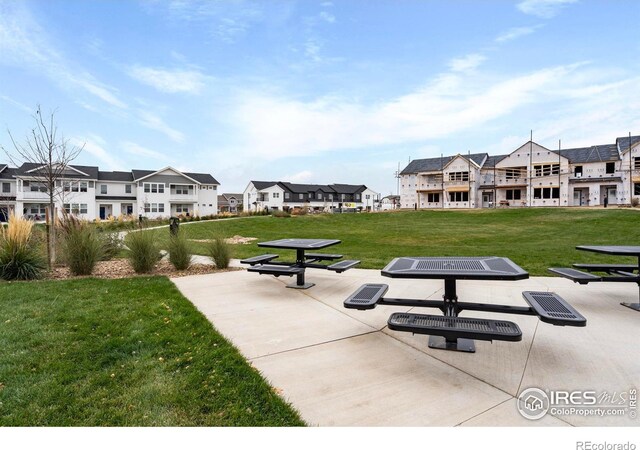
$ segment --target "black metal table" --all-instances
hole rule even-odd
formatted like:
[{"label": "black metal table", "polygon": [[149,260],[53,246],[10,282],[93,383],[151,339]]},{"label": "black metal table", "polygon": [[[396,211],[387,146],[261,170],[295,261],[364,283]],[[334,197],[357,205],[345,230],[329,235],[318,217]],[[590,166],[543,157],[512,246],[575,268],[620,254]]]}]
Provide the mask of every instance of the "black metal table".
[{"label": "black metal table", "polygon": [[[400,257],[393,260],[380,272],[383,276],[393,278],[428,279],[444,279],[444,293],[442,301],[428,300],[386,299],[377,303],[386,305],[433,307],[441,309],[445,317],[457,317],[461,310],[474,310],[516,314],[532,314],[531,308],[517,307],[512,306],[463,302],[458,302],[456,287],[457,280],[519,280],[528,278],[529,274],[509,259],[501,257]],[[458,338],[455,343],[440,336],[429,336],[429,347],[434,348],[471,352],[476,351],[473,339]]]},{"label": "black metal table", "polygon": [[[601,277],[601,281],[620,282],[633,282],[637,283],[640,290],[640,246],[593,246],[584,245],[575,247],[579,250],[604,254],[631,257],[636,257],[638,260],[637,266],[631,269],[624,266],[617,266],[613,265],[609,270],[604,270],[614,275],[609,277]],[[620,304],[636,311],[640,311],[640,293],[638,303],[633,303],[623,302]],[[581,265],[577,264],[576,267],[586,268],[588,270],[594,267],[598,268],[598,265]],[[637,274],[632,273],[636,270]],[[600,268],[604,267],[600,264]]]},{"label": "black metal table", "polygon": [[[320,268],[324,269],[329,266],[309,262],[305,255],[306,251],[317,250],[342,243],[340,240],[332,239],[302,239],[292,238],[290,239],[282,239],[258,243],[259,247],[296,250],[296,259],[295,263],[282,262],[278,261],[271,261],[270,264],[281,266],[290,266],[302,268]],[[313,283],[306,283],[304,270],[296,274],[296,283],[288,285],[289,288],[302,289],[306,289],[316,285]],[[334,255],[340,257],[342,255]]]}]

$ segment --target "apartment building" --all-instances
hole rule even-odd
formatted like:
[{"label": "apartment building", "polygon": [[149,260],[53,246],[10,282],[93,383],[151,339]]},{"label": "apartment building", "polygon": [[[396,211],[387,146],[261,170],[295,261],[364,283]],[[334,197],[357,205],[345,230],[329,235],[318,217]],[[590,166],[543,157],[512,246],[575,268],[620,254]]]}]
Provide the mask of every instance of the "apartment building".
[{"label": "apartment building", "polygon": [[279,181],[250,181],[243,194],[244,205],[246,211],[274,210],[287,210],[295,208],[307,207],[313,210],[330,212],[336,209],[352,208],[373,211],[378,194],[364,185],[332,184],[328,185],[308,184],[296,184]]},{"label": "apartment building", "polygon": [[509,154],[492,156],[482,153],[413,160],[400,174],[401,207],[406,209],[441,208],[470,208],[540,206],[588,206],[630,204],[632,198],[640,198],[640,136],[617,138],[615,143],[560,150],[550,150],[530,140]]},{"label": "apartment building", "polygon": [[[210,174],[181,172],[169,166],[157,171],[147,170],[133,170],[129,172],[114,172],[100,171],[98,167],[73,165],[67,167],[57,182],[55,195],[57,203],[56,207],[60,216],[64,210],[86,220],[103,219],[127,215],[136,216],[140,215],[152,219],[180,215],[208,215],[217,213],[217,188],[219,184]],[[49,196],[46,185],[42,181],[42,167],[32,163],[26,163],[18,168],[10,168],[6,165],[0,165],[0,181],[2,188],[0,199],[0,220],[5,220],[11,211],[36,220],[44,220],[47,213]]]},{"label": "apartment building", "polygon": [[218,196],[218,213],[232,213],[234,214],[243,211],[243,194],[235,193],[224,193]]}]

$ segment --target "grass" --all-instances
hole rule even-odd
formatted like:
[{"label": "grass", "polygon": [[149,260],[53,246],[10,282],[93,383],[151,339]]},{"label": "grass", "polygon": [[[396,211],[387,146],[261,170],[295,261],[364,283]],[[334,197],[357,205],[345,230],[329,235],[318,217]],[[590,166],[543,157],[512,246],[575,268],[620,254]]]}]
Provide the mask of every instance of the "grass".
[{"label": "grass", "polygon": [[120,280],[89,279],[66,281],[0,283],[0,426],[287,426],[304,425],[299,417],[242,357],[179,292],[169,280],[163,277],[142,277]]},{"label": "grass", "polygon": [[[190,239],[209,239],[215,235],[254,237],[261,241],[288,237],[309,238],[334,238],[342,240],[342,244],[328,249],[331,253],[344,253],[345,258],[362,260],[362,268],[382,269],[392,258],[400,256],[507,256],[533,275],[550,276],[547,267],[566,267],[576,262],[604,262],[629,263],[638,262],[631,259],[594,254],[575,250],[575,245],[640,245],[640,214],[633,209],[514,208],[510,209],[454,211],[450,210],[412,211],[372,214],[345,214],[300,216],[288,218],[261,217],[192,224],[181,228]],[[270,251],[253,245],[234,245],[234,256],[240,259]],[[156,238],[164,244],[168,236],[168,230],[155,230]],[[194,243],[195,254],[206,254],[205,244]],[[281,259],[294,259],[294,252],[279,252]]]}]

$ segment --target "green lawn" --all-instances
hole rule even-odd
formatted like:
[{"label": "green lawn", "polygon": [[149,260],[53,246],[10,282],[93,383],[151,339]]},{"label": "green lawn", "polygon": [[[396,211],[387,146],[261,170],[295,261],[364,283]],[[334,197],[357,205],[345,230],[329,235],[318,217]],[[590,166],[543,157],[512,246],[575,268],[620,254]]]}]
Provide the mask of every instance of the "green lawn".
[{"label": "green lawn", "polygon": [[303,424],[296,412],[286,404],[244,359],[179,292],[169,280],[163,277],[140,277],[120,280],[87,279],[67,281],[0,283],[0,426],[295,426]]},{"label": "green lawn", "polygon": [[[361,267],[379,269],[385,266],[392,258],[400,256],[506,256],[534,275],[549,276],[548,267],[568,266],[576,262],[635,262],[621,258],[609,257],[575,250],[575,245],[640,245],[640,211],[630,209],[514,208],[510,209],[453,211],[447,210],[394,212],[395,213],[314,215],[287,218],[255,217],[184,225],[180,228],[192,239],[210,239],[217,233],[232,236],[256,237],[261,241],[288,237],[311,238],[340,238],[343,243],[326,251],[343,253],[347,258],[362,260]],[[252,245],[234,245],[234,257],[245,257],[273,251]],[[163,229],[155,231],[161,241],[167,240],[168,230]],[[197,253],[204,254],[204,244],[196,244]],[[294,253],[277,252],[289,259]]]}]

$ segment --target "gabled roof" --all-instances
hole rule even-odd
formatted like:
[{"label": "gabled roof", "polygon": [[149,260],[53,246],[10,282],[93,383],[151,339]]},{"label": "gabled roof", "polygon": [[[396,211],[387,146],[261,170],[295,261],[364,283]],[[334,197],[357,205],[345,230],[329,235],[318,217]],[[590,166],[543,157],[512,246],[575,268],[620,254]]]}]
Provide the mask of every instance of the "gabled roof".
[{"label": "gabled roof", "polygon": [[212,175],[203,173],[192,173],[182,172],[172,167],[168,166],[156,171],[144,170],[140,170],[136,169],[132,170],[133,177],[135,181],[139,181],[152,175],[157,174],[166,170],[171,170],[188,178],[200,184],[214,184],[219,185],[218,181],[214,179]]},{"label": "gabled roof", "polygon": [[496,165],[498,163],[503,159],[507,157],[509,155],[496,155],[494,156],[488,156],[484,164],[483,163],[483,168],[494,168]]},{"label": "gabled roof", "polygon": [[[570,163],[574,164],[579,163],[604,162],[611,161],[616,161],[620,160],[619,154],[617,149],[617,145],[613,144],[608,144],[604,145],[598,145],[590,147],[567,149],[559,151],[560,155],[568,159]],[[558,155],[558,151],[551,150]]]},{"label": "gabled roof", "polygon": [[198,182],[202,184],[213,184],[218,185],[220,184],[212,175],[204,173],[190,173],[184,172],[183,174],[190,178],[191,178]]},{"label": "gabled roof", "polygon": [[336,193],[341,194],[352,194],[359,193],[368,188],[364,185],[358,185],[336,184],[331,184],[330,186]]},{"label": "gabled roof", "polygon": [[99,171],[98,176],[98,180],[103,181],[112,181],[129,182],[133,182],[134,178],[132,172],[117,172],[119,171],[107,172]]},{"label": "gabled roof", "polygon": [[280,183],[276,181],[251,181],[251,182],[257,190],[260,190],[268,188],[278,184]]},{"label": "gabled roof", "polygon": [[243,194],[241,193],[223,193],[222,196],[223,196],[227,199],[234,198],[240,201],[241,202],[243,198]]},{"label": "gabled roof", "polygon": [[[90,166],[70,165],[67,167],[75,173],[71,174],[62,174],[61,178],[73,178],[97,180],[99,170],[97,166]],[[21,177],[36,176],[38,175],[38,169],[45,167],[41,164],[33,163],[24,163],[17,171],[16,175]]]},{"label": "gabled roof", "polygon": [[13,168],[11,168],[5,165],[3,169],[0,172],[0,179],[7,179],[11,180],[15,179],[14,175],[15,176],[17,172],[17,169]]},{"label": "gabled roof", "polygon": [[333,193],[334,189],[327,185],[309,184],[295,184],[287,182],[280,182],[279,184],[283,186],[288,190],[293,193],[307,193],[321,191],[327,193]]},{"label": "gabled roof", "polygon": [[618,137],[616,140],[616,144],[618,148],[621,153],[628,151],[629,147],[633,147],[640,142],[640,136],[631,136],[631,138],[627,137]]},{"label": "gabled roof", "polygon": [[479,154],[447,156],[413,160],[401,171],[400,175],[413,174],[421,172],[433,172],[442,170],[450,161],[459,156],[466,159],[470,158],[476,165],[481,166],[484,160],[488,157],[488,153],[477,153]]},{"label": "gabled roof", "polygon": [[0,173],[5,169],[9,166],[5,164],[0,164]]}]

